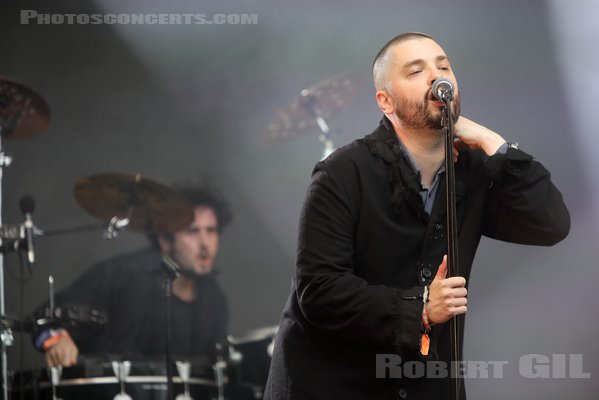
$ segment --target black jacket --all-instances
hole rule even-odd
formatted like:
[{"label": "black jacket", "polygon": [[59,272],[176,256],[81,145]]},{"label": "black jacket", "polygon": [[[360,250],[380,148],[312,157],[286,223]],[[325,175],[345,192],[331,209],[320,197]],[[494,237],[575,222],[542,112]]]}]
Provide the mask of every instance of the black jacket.
[{"label": "black jacket", "polygon": [[[449,381],[444,379],[376,379],[376,354],[399,354],[404,362],[412,360],[449,360],[448,323],[434,326],[431,333],[431,354],[425,358],[419,355],[419,341],[423,331],[421,319],[423,287],[431,282],[446,250],[445,184],[441,182],[430,217],[425,211],[419,194],[420,180],[401,151],[390,122],[385,118],[373,133],[340,149],[315,167],[300,221],[296,273],[278,332],[265,400],[326,399],[446,399],[449,395]],[[564,238],[569,230],[569,215],[559,192],[551,182],[549,172],[538,162],[521,150],[509,148],[507,153],[488,157],[481,151],[461,151],[456,166],[456,191],[458,219],[459,274],[468,280],[473,260],[481,235],[520,244],[552,245]]]}]

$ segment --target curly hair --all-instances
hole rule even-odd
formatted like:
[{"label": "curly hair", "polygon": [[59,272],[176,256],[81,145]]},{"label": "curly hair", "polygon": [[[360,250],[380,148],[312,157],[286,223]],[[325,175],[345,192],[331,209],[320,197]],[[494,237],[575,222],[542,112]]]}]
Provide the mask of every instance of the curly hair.
[{"label": "curly hair", "polygon": [[[233,214],[229,204],[220,191],[206,183],[200,185],[188,183],[177,183],[172,185],[172,188],[179,193],[187,197],[194,207],[206,207],[212,209],[216,215],[218,224],[217,228],[219,234],[233,221]],[[147,237],[153,247],[159,247],[157,235],[152,234],[148,234]],[[172,238],[172,234],[167,234],[166,237]]]}]

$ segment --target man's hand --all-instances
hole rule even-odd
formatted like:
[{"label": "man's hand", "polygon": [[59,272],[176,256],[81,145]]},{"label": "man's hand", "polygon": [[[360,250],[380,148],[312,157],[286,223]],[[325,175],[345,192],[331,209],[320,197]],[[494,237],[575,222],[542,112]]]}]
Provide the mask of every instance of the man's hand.
[{"label": "man's hand", "polygon": [[76,345],[68,333],[64,335],[61,335],[57,342],[48,349],[45,354],[47,365],[51,367],[61,365],[65,367],[72,366],[76,364],[79,351]]},{"label": "man's hand", "polygon": [[494,155],[499,148],[506,142],[503,137],[483,126],[462,116],[460,116],[454,127],[454,134],[459,140],[454,143],[454,147],[466,147],[474,150],[481,149],[489,156]]},{"label": "man's hand", "polygon": [[465,288],[466,280],[462,277],[454,277],[446,278],[447,272],[447,256],[444,256],[437,273],[430,286],[429,291],[428,302],[426,305],[426,309],[429,321],[436,324],[443,323],[447,321],[456,315],[465,314],[467,310],[467,289]]}]

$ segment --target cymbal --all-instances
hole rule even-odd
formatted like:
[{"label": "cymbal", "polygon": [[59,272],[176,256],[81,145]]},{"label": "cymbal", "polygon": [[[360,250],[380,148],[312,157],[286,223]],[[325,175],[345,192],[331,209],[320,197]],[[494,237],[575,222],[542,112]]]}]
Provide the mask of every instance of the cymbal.
[{"label": "cymbal", "polygon": [[274,141],[292,139],[309,132],[318,125],[317,118],[320,117],[327,120],[350,103],[358,92],[358,81],[347,74],[343,73],[331,77],[317,83],[309,88],[301,90],[300,95],[295,97],[290,105],[278,111],[276,116],[270,123],[265,134],[265,140]]},{"label": "cymbal", "polygon": [[3,137],[7,139],[26,138],[31,136],[43,130],[49,125],[50,113],[48,106],[42,97],[24,85],[10,78],[4,76],[0,76],[0,129]]},{"label": "cymbal", "polygon": [[183,195],[168,187],[137,174],[107,173],[88,177],[80,180],[75,186],[74,191],[75,196],[80,206],[91,215],[101,220],[108,222],[114,217],[129,219],[128,227],[133,230],[147,233],[158,234],[172,233],[184,229],[190,225],[193,219],[193,208],[189,200]]}]

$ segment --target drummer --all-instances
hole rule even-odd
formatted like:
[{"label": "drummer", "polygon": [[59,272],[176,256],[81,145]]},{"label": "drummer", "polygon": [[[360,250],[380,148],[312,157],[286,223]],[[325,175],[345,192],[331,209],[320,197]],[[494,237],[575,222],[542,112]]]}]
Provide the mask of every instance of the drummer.
[{"label": "drummer", "polygon": [[[171,235],[165,234],[149,237],[151,245],[147,248],[100,262],[87,271],[70,286],[56,295],[56,308],[60,307],[70,317],[39,328],[33,338],[37,348],[44,351],[48,366],[71,366],[76,364],[79,355],[90,357],[104,357],[112,355],[132,359],[160,358],[164,356],[166,328],[165,323],[164,268],[161,264],[162,254],[168,255],[181,267],[181,275],[173,280],[171,305],[172,325],[172,348],[175,359],[189,359],[196,356],[213,356],[215,344],[226,339],[228,319],[227,300],[215,277],[214,263],[218,253],[220,236],[225,226],[231,222],[232,216],[228,204],[221,196],[205,187],[180,186],[175,190],[187,196],[193,205],[194,219],[189,227]],[[47,311],[43,305],[36,312],[36,317],[41,318]]]}]

